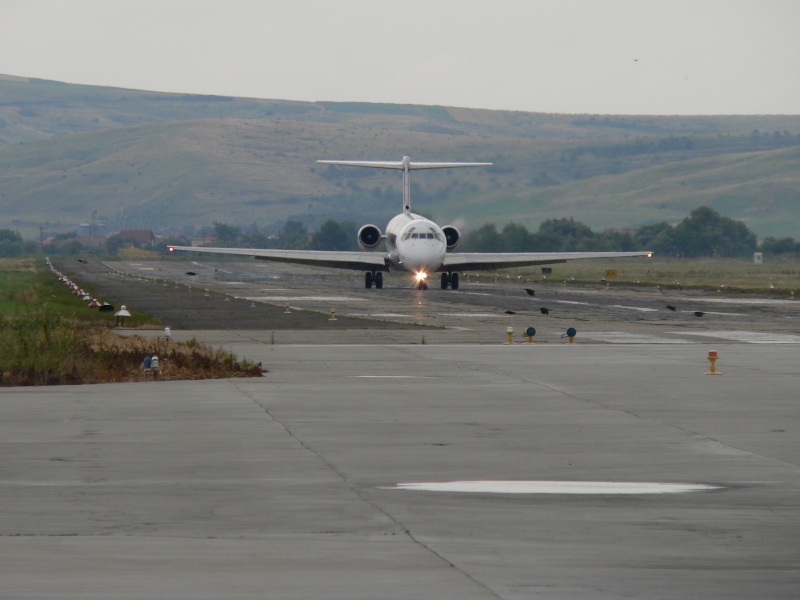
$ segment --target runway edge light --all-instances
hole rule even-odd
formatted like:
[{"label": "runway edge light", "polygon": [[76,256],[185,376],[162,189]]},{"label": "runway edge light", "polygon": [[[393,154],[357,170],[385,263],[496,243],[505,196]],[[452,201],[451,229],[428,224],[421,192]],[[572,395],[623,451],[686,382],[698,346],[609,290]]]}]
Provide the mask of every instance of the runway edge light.
[{"label": "runway edge light", "polygon": [[721,375],[721,373],[716,370],[716,362],[718,355],[716,351],[709,351],[708,355],[708,359],[710,363],[710,368],[709,372],[706,372],[705,375]]}]

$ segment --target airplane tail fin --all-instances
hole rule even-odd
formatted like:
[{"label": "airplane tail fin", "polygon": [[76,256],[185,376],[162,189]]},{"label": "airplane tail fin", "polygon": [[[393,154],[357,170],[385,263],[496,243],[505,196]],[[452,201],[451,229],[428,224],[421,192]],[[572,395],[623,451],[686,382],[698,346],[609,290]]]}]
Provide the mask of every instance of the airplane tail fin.
[{"label": "airplane tail fin", "polygon": [[417,169],[434,169],[451,168],[492,166],[494,163],[478,162],[412,162],[408,156],[404,156],[401,161],[351,161],[329,160],[318,160],[317,164],[392,169],[403,170],[403,212],[407,214],[410,212],[410,171]]}]

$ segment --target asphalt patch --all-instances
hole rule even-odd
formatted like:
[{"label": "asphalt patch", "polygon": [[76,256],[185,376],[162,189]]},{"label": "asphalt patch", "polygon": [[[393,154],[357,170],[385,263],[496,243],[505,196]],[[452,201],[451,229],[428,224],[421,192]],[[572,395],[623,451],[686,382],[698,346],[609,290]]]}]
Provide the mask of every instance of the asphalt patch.
[{"label": "asphalt patch", "polygon": [[184,329],[211,330],[280,330],[427,329],[423,326],[361,317],[351,317],[337,314],[335,320],[331,320],[330,312],[293,309],[287,314],[284,306],[233,298],[223,293],[211,291],[206,295],[205,289],[181,284],[176,287],[175,282],[114,275],[103,263],[94,259],[59,258],[51,261],[58,269],[80,285],[91,289],[94,296],[113,304],[125,304],[131,311],[150,315],[164,325],[176,330]]}]

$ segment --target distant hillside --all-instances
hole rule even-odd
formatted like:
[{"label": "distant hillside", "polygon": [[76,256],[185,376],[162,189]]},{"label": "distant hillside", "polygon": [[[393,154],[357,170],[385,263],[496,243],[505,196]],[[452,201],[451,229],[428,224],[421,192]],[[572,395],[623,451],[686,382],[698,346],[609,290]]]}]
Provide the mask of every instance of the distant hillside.
[{"label": "distant hillside", "polygon": [[663,220],[675,222],[699,205],[709,205],[723,215],[743,219],[759,236],[796,236],[800,197],[800,116],[674,117],[555,115],[428,106],[280,101],[160,93],[87,86],[0,76],[0,227],[13,227],[30,236],[42,226],[49,231],[68,231],[94,214],[113,228],[151,228],[163,233],[220,222],[275,229],[291,217],[315,227],[328,218],[383,222],[400,207],[400,176],[394,172],[316,166],[316,159],[397,159],[406,154],[417,160],[487,160],[496,164],[490,169],[414,173],[414,208],[443,222],[459,222],[467,231],[485,222],[518,222],[534,229],[543,219],[570,216],[597,229],[635,226]]}]

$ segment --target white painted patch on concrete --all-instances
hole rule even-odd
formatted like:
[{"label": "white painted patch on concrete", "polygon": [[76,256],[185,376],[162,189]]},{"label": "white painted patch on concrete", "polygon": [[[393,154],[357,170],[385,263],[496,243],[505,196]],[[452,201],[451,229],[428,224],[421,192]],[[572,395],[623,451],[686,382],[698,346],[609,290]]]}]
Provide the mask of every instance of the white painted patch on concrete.
[{"label": "white painted patch on concrete", "polygon": [[[716,312],[718,311],[702,311],[707,315],[735,316],[747,316],[746,314],[740,313]],[[697,311],[683,310],[678,312],[685,313],[689,313],[693,314]]]},{"label": "white painted patch on concrete", "polygon": [[[702,336],[755,344],[800,344],[800,336],[789,334],[769,333],[745,331],[696,331],[688,332],[684,331],[679,334],[683,335]],[[678,333],[680,332],[668,332],[671,333]]]},{"label": "white painted patch on concrete", "polygon": [[399,483],[395,486],[381,489],[462,493],[527,494],[609,495],[669,494],[707,491],[721,488],[717,486],[702,484],[642,482],[564,481],[451,481],[441,482]]},{"label": "white painted patch on concrete", "polygon": [[362,375],[358,376],[348,376],[354,378],[377,379],[430,379],[436,377],[428,376],[421,376],[399,375]]},{"label": "white painted patch on concrete", "polygon": [[355,317],[378,318],[412,318],[412,315],[395,313],[351,313],[347,316]]},{"label": "white painted patch on concrete", "polygon": [[450,317],[482,318],[506,318],[511,317],[517,315],[512,315],[500,313],[439,313],[439,316]]},{"label": "white painted patch on concrete", "polygon": [[363,301],[363,298],[357,298],[342,296],[256,296],[252,297],[246,297],[246,300],[268,302],[298,302],[302,301],[311,302],[338,302]]},{"label": "white painted patch on concrete", "polygon": [[645,307],[640,307],[621,305],[611,305],[612,308],[618,308],[637,311],[642,312],[658,312],[658,310],[656,309]]},{"label": "white painted patch on concrete", "polygon": [[800,301],[796,300],[786,299],[762,298],[696,298],[697,302],[711,303],[730,304],[764,305],[794,304],[800,307]]},{"label": "white painted patch on concrete", "polygon": [[561,300],[557,300],[554,302],[562,304],[579,305],[584,305],[589,306],[592,304],[588,302],[574,301]]},{"label": "white painted patch on concrete", "polygon": [[692,344],[698,342],[688,341],[683,339],[667,338],[657,336],[624,332],[590,332],[588,333],[582,332],[578,335],[581,337],[603,342],[619,344]]}]

